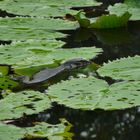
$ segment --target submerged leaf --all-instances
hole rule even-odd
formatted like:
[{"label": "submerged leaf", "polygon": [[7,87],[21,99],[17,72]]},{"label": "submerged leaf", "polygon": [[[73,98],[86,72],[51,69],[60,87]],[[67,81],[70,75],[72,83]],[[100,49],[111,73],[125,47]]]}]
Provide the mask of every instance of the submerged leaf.
[{"label": "submerged leaf", "polygon": [[0,100],[0,120],[11,119],[15,118],[19,118],[23,116],[24,114],[28,115],[37,113],[45,110],[51,107],[51,103],[50,100],[47,95],[41,93],[36,91],[21,91],[23,92],[16,93],[12,93],[6,96],[4,99]]},{"label": "submerged leaf", "polygon": [[135,106],[139,106],[140,104],[140,89],[139,84],[140,86],[140,81],[132,82],[122,82],[114,84],[110,86],[104,81],[93,77],[89,77],[85,78],[73,79],[69,81],[64,81],[55,85],[51,86],[48,91],[48,94],[52,101],[59,103],[57,104],[62,104],[71,108],[76,109],[92,110],[97,109],[112,110],[128,108]]},{"label": "submerged leaf", "polygon": [[98,69],[98,73],[102,76],[106,76],[111,77],[114,79],[132,80],[140,80],[140,56],[134,56],[136,57],[121,58],[123,59],[116,60],[103,65],[104,66]]}]

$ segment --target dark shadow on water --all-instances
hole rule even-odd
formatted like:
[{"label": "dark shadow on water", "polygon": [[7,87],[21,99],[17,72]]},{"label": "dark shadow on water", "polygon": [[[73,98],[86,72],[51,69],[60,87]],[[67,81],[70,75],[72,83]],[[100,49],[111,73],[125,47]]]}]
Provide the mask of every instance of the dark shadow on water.
[{"label": "dark shadow on water", "polygon": [[74,110],[74,109],[67,108],[63,106],[59,106],[55,104],[53,108],[37,115],[33,115],[28,117],[26,117],[23,119],[18,120],[15,124],[19,126],[25,126],[25,124],[29,126],[32,126],[32,122],[40,121],[44,121],[53,124],[55,124],[59,123],[59,119],[62,118],[66,118],[69,122],[73,124],[73,128],[71,130],[75,135],[72,140],[123,140],[139,140],[140,134],[139,132],[140,128],[140,107],[138,107],[130,109],[115,111],[105,111],[101,110],[89,111]]},{"label": "dark shadow on water", "polygon": [[68,32],[69,33],[69,37],[66,39],[62,39],[68,43],[63,47],[66,48],[70,48],[89,47],[96,46],[97,48],[101,48],[103,49],[103,53],[98,57],[94,59],[94,63],[95,62],[99,64],[103,64],[101,63],[106,62],[109,60],[114,60],[118,58],[121,58],[131,56],[140,55],[140,21],[136,22],[130,22],[128,25],[128,29],[127,27],[122,28],[110,29],[99,30],[83,29],[78,29],[74,31]]}]

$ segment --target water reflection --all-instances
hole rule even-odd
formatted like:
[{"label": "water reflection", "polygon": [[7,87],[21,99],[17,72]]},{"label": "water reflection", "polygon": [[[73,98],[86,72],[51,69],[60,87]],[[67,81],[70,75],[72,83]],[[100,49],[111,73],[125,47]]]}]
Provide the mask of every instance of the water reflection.
[{"label": "water reflection", "polygon": [[[129,109],[117,111],[105,111],[101,110],[91,111],[87,111],[75,110],[61,106],[55,105],[52,109],[38,115],[35,115],[31,117],[25,119],[21,124],[21,126],[23,122],[30,122],[29,118],[33,121],[45,121],[54,124],[59,122],[59,118],[65,118],[74,125],[71,131],[76,135],[73,138],[73,140],[139,140],[140,135],[139,130],[140,132],[140,107]],[[18,125],[20,124],[18,121]],[[30,124],[28,123],[28,125],[32,125]]]},{"label": "water reflection", "polygon": [[73,31],[69,32],[70,36],[66,39],[63,40],[67,42],[67,44],[63,47],[66,48],[85,47],[95,46],[99,48],[102,48],[104,52],[98,57],[94,60],[96,63],[101,64],[104,62],[106,62],[109,60],[114,60],[118,58],[126,57],[131,56],[140,55],[140,22],[131,22],[130,24],[129,22],[128,28],[107,29],[103,30],[92,30],[82,29],[78,29],[75,31]]}]

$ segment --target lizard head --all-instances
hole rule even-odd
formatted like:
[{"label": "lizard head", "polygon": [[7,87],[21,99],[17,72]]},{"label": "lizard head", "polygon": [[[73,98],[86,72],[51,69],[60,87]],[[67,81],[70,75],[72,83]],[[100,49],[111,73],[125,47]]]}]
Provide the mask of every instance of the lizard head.
[{"label": "lizard head", "polygon": [[91,62],[82,58],[75,58],[77,59],[72,59],[67,61],[63,64],[66,69],[74,69],[83,67],[88,65],[92,63]]}]

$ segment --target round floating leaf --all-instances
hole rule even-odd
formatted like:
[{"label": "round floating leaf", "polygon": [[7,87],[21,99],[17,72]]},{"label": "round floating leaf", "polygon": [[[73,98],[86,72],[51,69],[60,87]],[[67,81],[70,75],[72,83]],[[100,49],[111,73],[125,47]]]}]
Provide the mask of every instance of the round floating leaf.
[{"label": "round floating leaf", "polygon": [[126,12],[129,12],[132,16],[131,15],[130,20],[140,20],[140,1],[138,0],[127,0],[123,3],[118,3],[112,6],[109,6],[108,8],[108,12],[109,10],[110,14],[115,14],[119,16]]},{"label": "round floating leaf", "polygon": [[65,35],[61,33],[53,31],[56,30],[66,30],[75,29],[79,27],[78,23],[73,21],[69,21],[60,19],[42,18],[21,17],[20,17],[17,17],[13,18],[0,18],[0,31],[1,29],[0,36],[0,40],[19,40],[23,41],[29,39],[37,39],[35,40],[48,39],[65,37],[67,35]]},{"label": "round floating leaf", "polygon": [[43,40],[47,39],[47,40],[51,39],[60,38],[65,38],[66,36],[67,35],[58,32],[47,30],[43,29],[45,30],[39,29],[30,29],[26,30],[19,28],[20,29],[16,28],[4,27],[0,27],[1,30],[0,35],[0,40],[9,41],[9,40],[16,41],[23,41],[32,39],[37,40]]},{"label": "round floating leaf", "polygon": [[47,138],[49,140],[59,139],[60,140],[67,139],[71,140],[71,138],[73,135],[73,134],[69,132],[69,131],[72,126],[68,121],[64,120],[60,123],[55,125],[52,125],[44,122],[38,123],[33,127],[25,127],[23,128],[17,127],[13,125],[8,125],[0,123],[0,140],[6,139],[7,140],[16,140],[24,138],[30,138],[28,139],[37,138]]},{"label": "round floating leaf", "polygon": [[8,18],[0,18],[0,24],[1,22],[0,27],[3,28],[7,28],[14,29],[12,28],[19,30],[17,29],[26,30],[33,29],[37,30],[41,29],[39,30],[64,30],[77,29],[75,28],[79,27],[77,22],[73,21],[64,20],[62,19],[46,18],[41,18],[37,17],[39,18],[29,17],[20,17],[10,18],[6,17]]},{"label": "round floating leaf", "polygon": [[73,79],[69,81],[64,81],[55,85],[53,85],[49,88],[48,93],[48,94],[52,101],[59,103],[57,104],[62,104],[69,107],[76,109],[92,110],[97,109],[112,110],[128,108],[135,106],[139,106],[140,104],[140,81],[132,82],[122,82],[114,84],[110,86],[104,81],[93,77],[89,77],[85,78]]},{"label": "round floating leaf", "polygon": [[3,76],[1,77],[0,78],[0,91],[3,90],[11,89],[18,86],[18,83],[12,80],[7,76]]},{"label": "round floating leaf", "polygon": [[60,124],[53,125],[43,122],[37,124],[36,126],[32,127],[26,128],[26,133],[27,131],[26,137],[33,138],[48,138],[50,140],[58,139],[63,140],[65,137],[65,139],[69,139],[71,140],[71,138],[73,135],[72,133],[68,132],[72,126],[69,122],[63,119],[62,119]]},{"label": "round floating leaf", "polygon": [[104,66],[98,69],[98,73],[102,76],[106,76],[111,77],[114,79],[132,80],[140,80],[140,56],[134,56],[136,57],[121,58],[123,59],[116,60],[103,65]]},{"label": "round floating leaf", "polygon": [[61,6],[76,7],[81,7],[92,6],[96,6],[102,4],[100,3],[95,0],[77,0],[79,1],[71,0],[67,1],[69,0],[60,0],[62,1],[54,0],[48,0],[47,3],[48,5],[55,6],[53,5],[57,6]]},{"label": "round floating leaf", "polygon": [[82,58],[89,59],[96,56],[97,55],[102,51],[101,49],[93,47],[89,48],[85,47],[86,48],[79,48],[67,49],[57,48],[65,44],[62,42],[53,40],[51,41],[40,41],[42,42],[35,41],[23,42],[15,43],[10,45],[4,46],[0,46],[0,50],[1,54],[0,56],[1,64],[5,64],[14,65],[12,66],[16,69],[20,69],[32,67],[47,65],[55,63],[55,61],[63,62],[74,58]]},{"label": "round floating leaf", "polygon": [[45,4],[40,2],[34,1],[26,1],[26,2],[21,0],[19,1],[14,1],[0,2],[0,9],[5,10],[9,13],[15,14],[18,15],[25,15],[40,17],[62,17],[66,15],[66,14],[70,14],[74,15],[79,11],[73,10],[69,9],[71,8],[65,7],[56,7],[58,6],[52,7],[47,5],[46,6],[47,0]]},{"label": "round floating leaf", "polygon": [[[34,12],[34,10],[36,11],[35,9],[43,8],[41,9],[48,7],[46,6],[51,6],[56,7],[58,6],[63,7],[61,6],[66,7],[78,7],[95,6],[102,4],[100,3],[95,0],[77,0],[79,1],[71,0],[60,0],[62,1],[54,0],[39,0],[39,3],[38,0],[15,0],[17,1],[13,0],[3,0],[1,1],[0,2],[0,8],[4,10],[12,11],[16,12],[23,8],[23,10],[23,12],[25,12],[31,9],[32,11],[30,12]],[[15,6],[19,6],[19,8],[17,7]],[[25,8],[26,6],[26,9],[24,9]]]},{"label": "round floating leaf", "polygon": [[20,128],[13,125],[8,125],[0,123],[0,140],[18,140],[22,138],[24,138],[25,132],[24,130]]},{"label": "round floating leaf", "polygon": [[59,103],[59,104],[63,104],[69,107],[76,109],[83,109],[92,110],[96,108],[96,106],[100,101],[101,100],[104,93],[108,87],[108,85],[105,81],[97,79],[93,77],[87,77],[89,78],[85,78],[73,79],[69,81],[64,81],[55,85],[50,86],[49,89],[48,94],[53,102],[54,101],[55,101]]},{"label": "round floating leaf", "polygon": [[110,86],[108,92],[106,93],[104,98],[98,103],[97,108],[102,108],[107,110],[111,110],[122,109],[129,108],[133,107],[138,106],[140,105],[140,81],[137,81],[133,82],[122,82],[114,84]]},{"label": "round floating leaf", "polygon": [[47,95],[41,93],[36,91],[21,91],[23,92],[16,93],[12,93],[6,96],[4,99],[0,100],[0,120],[11,119],[15,118],[19,118],[23,116],[24,114],[28,115],[37,113],[42,111],[51,107],[51,103]]},{"label": "round floating leaf", "polygon": [[10,66],[6,65],[0,65],[0,76],[4,76],[8,74],[9,72]]}]

